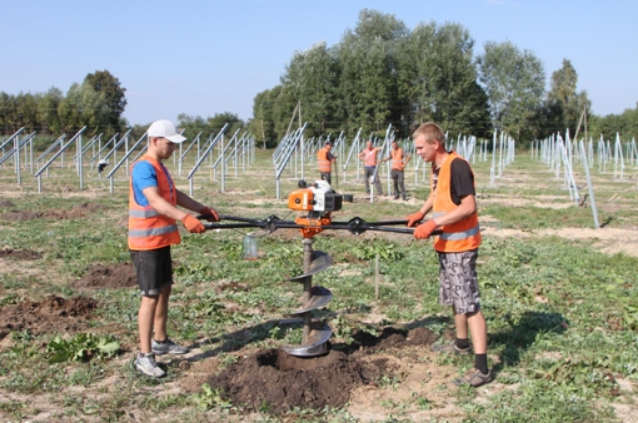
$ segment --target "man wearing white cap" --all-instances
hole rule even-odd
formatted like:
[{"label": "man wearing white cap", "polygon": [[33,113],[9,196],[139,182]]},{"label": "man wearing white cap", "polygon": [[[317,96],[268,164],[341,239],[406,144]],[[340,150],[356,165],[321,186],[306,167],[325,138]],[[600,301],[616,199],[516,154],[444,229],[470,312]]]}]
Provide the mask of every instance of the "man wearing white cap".
[{"label": "man wearing white cap", "polygon": [[181,221],[190,233],[201,233],[205,231],[205,227],[196,217],[177,208],[179,206],[201,214],[211,221],[218,221],[219,217],[216,211],[199,203],[175,187],[173,180],[162,162],[172,156],[176,145],[187,139],[179,134],[173,124],[167,120],[159,120],[152,123],[147,131],[148,147],[146,154],[132,165],[129,192],[129,223],[128,244],[142,298],[138,316],[140,343],[140,354],[135,358],[134,365],[140,372],[153,377],[163,377],[166,373],[155,361],[155,354],[186,354],[189,350],[168,338],[166,330],[168,311],[168,302],[173,281],[170,246],[180,243],[180,236],[176,222]]}]

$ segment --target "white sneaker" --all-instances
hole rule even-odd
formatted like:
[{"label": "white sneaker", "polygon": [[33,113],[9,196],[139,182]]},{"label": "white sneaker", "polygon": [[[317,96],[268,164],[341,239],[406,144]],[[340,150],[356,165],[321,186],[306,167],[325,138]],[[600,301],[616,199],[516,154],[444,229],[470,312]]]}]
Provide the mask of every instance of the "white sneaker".
[{"label": "white sneaker", "polygon": [[161,343],[154,340],[152,340],[151,344],[152,352],[158,355],[168,354],[179,355],[188,353],[191,350],[174,342],[168,337],[165,342]]},{"label": "white sneaker", "polygon": [[155,353],[140,353],[136,358],[134,362],[135,367],[140,371],[146,375],[157,378],[165,377],[166,373],[163,369],[158,366],[155,360]]}]

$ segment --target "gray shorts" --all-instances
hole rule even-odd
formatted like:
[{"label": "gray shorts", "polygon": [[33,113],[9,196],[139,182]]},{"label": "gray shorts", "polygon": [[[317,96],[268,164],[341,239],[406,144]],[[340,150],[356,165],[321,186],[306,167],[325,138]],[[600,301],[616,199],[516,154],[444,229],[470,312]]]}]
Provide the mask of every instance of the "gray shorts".
[{"label": "gray shorts", "polygon": [[444,253],[438,252],[440,267],[439,275],[440,279],[439,300],[442,305],[454,306],[455,314],[462,314],[478,312],[480,309],[480,297],[476,267],[476,261],[478,254],[478,250],[456,253]]},{"label": "gray shorts", "polygon": [[138,285],[142,294],[146,296],[155,296],[159,295],[164,287],[172,285],[173,281],[172,272],[172,263],[170,245],[156,250],[142,251],[136,251],[130,250],[130,255],[136,274]]}]

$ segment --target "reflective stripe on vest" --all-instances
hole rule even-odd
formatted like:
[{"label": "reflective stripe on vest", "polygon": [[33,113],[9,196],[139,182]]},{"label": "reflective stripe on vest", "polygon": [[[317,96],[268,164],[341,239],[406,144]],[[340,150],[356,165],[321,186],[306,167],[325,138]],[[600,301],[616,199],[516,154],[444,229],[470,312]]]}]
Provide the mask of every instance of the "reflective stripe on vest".
[{"label": "reflective stripe on vest", "polygon": [[393,150],[391,151],[392,161],[392,169],[397,170],[403,171],[405,167],[405,166],[403,162],[403,149],[401,148],[396,149],[398,150]]},{"label": "reflective stripe on vest", "polygon": [[153,209],[149,209],[151,210],[129,210],[129,215],[130,217],[139,218],[147,218],[154,217],[160,215]]},{"label": "reflective stripe on vest", "polygon": [[479,227],[477,226],[465,231],[458,232],[452,233],[442,233],[439,237],[444,240],[451,241],[457,241],[465,239],[478,234],[479,232]]},{"label": "reflective stripe on vest", "polygon": [[129,230],[129,237],[138,238],[161,235],[170,233],[178,230],[177,225],[170,225],[163,227],[155,227],[144,230]]},{"label": "reflective stripe on vest", "polygon": [[[175,219],[160,214],[150,206],[143,207],[136,202],[133,186],[132,175],[129,185],[129,220],[128,245],[131,250],[145,251],[158,249],[167,246],[177,244],[181,241]],[[177,196],[173,180],[158,160],[149,156],[144,156],[139,161],[145,161],[152,165],[156,173],[158,194],[165,200],[174,206],[177,204]],[[131,165],[131,176],[134,167],[138,162]]]},{"label": "reflective stripe on vest", "polygon": [[[458,222],[442,226],[442,234],[434,238],[434,247],[436,251],[443,252],[461,252],[473,250],[479,247],[481,240],[480,228],[478,221],[478,215],[476,212],[471,215]],[[434,190],[433,219],[444,215],[455,209],[458,206],[452,201],[451,194],[451,165],[453,160],[459,157],[453,150],[442,165],[439,171],[436,192]],[[431,178],[431,189],[434,189],[434,171]]]},{"label": "reflective stripe on vest", "polygon": [[371,167],[376,166],[376,155],[377,151],[373,148],[374,149],[368,150],[369,149],[364,150],[364,166]]},{"label": "reflective stripe on vest", "polygon": [[323,148],[318,151],[317,155],[318,159],[318,168],[320,172],[325,172],[327,173],[331,172],[331,162],[327,157],[329,150],[329,148]]}]

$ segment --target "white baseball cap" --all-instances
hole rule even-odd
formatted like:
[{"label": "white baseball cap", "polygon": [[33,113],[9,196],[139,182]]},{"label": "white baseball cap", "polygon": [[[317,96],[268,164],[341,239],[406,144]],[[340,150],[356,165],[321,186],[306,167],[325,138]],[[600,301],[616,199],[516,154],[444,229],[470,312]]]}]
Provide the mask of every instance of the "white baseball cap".
[{"label": "white baseball cap", "polygon": [[163,120],[158,120],[152,123],[148,129],[147,134],[148,137],[159,137],[168,139],[171,143],[181,143],[187,139],[181,135],[177,132],[176,128],[173,123],[168,120],[161,119]]}]

